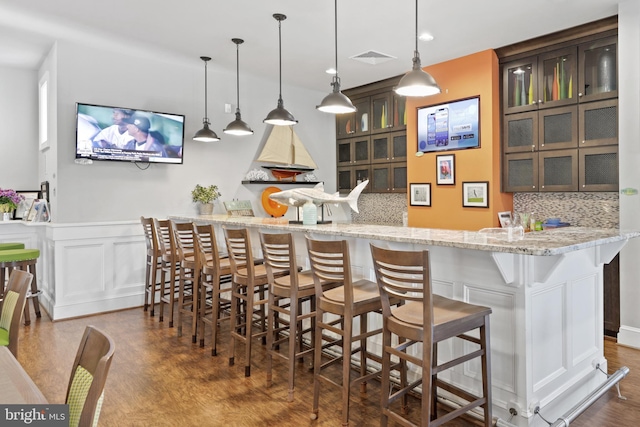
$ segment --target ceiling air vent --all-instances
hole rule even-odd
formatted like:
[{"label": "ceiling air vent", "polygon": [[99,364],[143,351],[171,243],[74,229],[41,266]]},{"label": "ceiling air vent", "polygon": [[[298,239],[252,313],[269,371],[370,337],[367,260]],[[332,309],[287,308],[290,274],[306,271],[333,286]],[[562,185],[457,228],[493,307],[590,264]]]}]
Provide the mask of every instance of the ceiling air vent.
[{"label": "ceiling air vent", "polygon": [[380,64],[397,58],[374,50],[370,50],[350,57],[352,59],[369,64],[374,65]]}]

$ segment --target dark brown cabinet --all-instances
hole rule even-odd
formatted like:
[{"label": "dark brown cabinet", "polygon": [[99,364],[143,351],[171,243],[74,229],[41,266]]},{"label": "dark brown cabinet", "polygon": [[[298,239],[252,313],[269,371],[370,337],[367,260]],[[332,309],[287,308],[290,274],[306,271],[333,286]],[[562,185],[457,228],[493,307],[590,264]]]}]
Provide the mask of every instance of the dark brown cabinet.
[{"label": "dark brown cabinet", "polygon": [[405,98],[397,95],[392,89],[401,77],[397,77],[386,81],[347,90],[343,93],[349,96],[357,110],[354,114],[336,115],[336,129],[338,189],[342,193],[347,192],[364,180],[369,179],[370,183],[364,191],[371,192],[405,192],[407,188],[406,104]]},{"label": "dark brown cabinet", "polygon": [[502,67],[503,113],[503,164],[502,187],[505,192],[544,191],[618,191],[617,161],[618,123],[616,61],[616,36],[602,37],[592,36],[591,40],[504,63]]}]

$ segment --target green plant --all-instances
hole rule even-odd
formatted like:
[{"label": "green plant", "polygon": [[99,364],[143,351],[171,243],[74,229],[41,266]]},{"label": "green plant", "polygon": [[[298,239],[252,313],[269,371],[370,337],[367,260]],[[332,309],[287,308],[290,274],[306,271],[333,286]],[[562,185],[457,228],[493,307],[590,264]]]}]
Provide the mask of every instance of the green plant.
[{"label": "green plant", "polygon": [[221,196],[221,194],[218,189],[217,185],[211,185],[207,187],[204,187],[198,184],[197,184],[191,193],[193,202],[208,203],[212,202]]}]

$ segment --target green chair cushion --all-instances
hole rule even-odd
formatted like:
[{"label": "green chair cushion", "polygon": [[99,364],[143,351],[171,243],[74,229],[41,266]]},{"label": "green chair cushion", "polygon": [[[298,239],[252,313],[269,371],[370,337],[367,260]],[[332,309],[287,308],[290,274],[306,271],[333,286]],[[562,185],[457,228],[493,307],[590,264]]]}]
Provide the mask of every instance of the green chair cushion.
[{"label": "green chair cushion", "polygon": [[10,329],[13,317],[14,312],[19,296],[17,292],[10,290],[5,294],[2,310],[0,317],[0,327],[8,332]]},{"label": "green chair cushion", "polygon": [[93,380],[92,374],[79,364],[76,369],[70,389],[68,399],[66,403],[69,405],[69,426],[71,427],[78,426],[79,421],[87,395]]},{"label": "green chair cushion", "polygon": [[0,262],[8,262],[23,261],[35,259],[39,258],[40,252],[38,249],[14,249],[10,250],[6,250],[0,251]]},{"label": "green chair cushion", "polygon": [[5,250],[20,249],[24,249],[25,245],[23,243],[13,242],[6,242],[4,243],[0,243],[0,251]]},{"label": "green chair cushion", "polygon": [[5,347],[9,345],[9,331],[5,330],[4,328],[0,328],[0,346],[5,346]]}]

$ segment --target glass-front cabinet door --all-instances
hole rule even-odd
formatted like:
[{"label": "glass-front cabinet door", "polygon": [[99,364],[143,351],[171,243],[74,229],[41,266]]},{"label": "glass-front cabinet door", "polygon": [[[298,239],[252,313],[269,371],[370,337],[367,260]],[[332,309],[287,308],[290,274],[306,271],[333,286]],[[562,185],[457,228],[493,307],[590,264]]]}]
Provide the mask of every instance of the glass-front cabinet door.
[{"label": "glass-front cabinet door", "polygon": [[537,109],[538,96],[537,79],[537,57],[533,57],[505,64],[503,68],[503,105],[505,114],[534,110]]},{"label": "glass-front cabinet door", "polygon": [[390,118],[393,112],[390,109],[390,98],[387,92],[379,95],[371,97],[372,121],[372,132],[377,132],[388,131],[388,128],[393,127],[393,122]]},{"label": "glass-front cabinet door", "polygon": [[370,134],[370,126],[370,97],[366,97],[360,99],[352,100],[353,105],[356,107],[355,118],[354,122],[351,126],[350,130],[353,130],[354,135]]},{"label": "glass-front cabinet door", "polygon": [[575,103],[577,98],[576,89],[578,84],[577,67],[577,51],[575,47],[571,47],[564,49],[555,51],[539,56],[538,65],[538,102],[539,108],[544,108],[560,106]]},{"label": "glass-front cabinet door", "polygon": [[579,48],[580,61],[579,68],[581,87],[579,89],[579,101],[584,102],[618,97],[617,82],[617,37],[611,37],[580,45]]},{"label": "glass-front cabinet door", "polygon": [[352,136],[355,132],[355,126],[356,114],[354,111],[353,113],[337,114],[336,117],[336,139],[344,138]]}]

